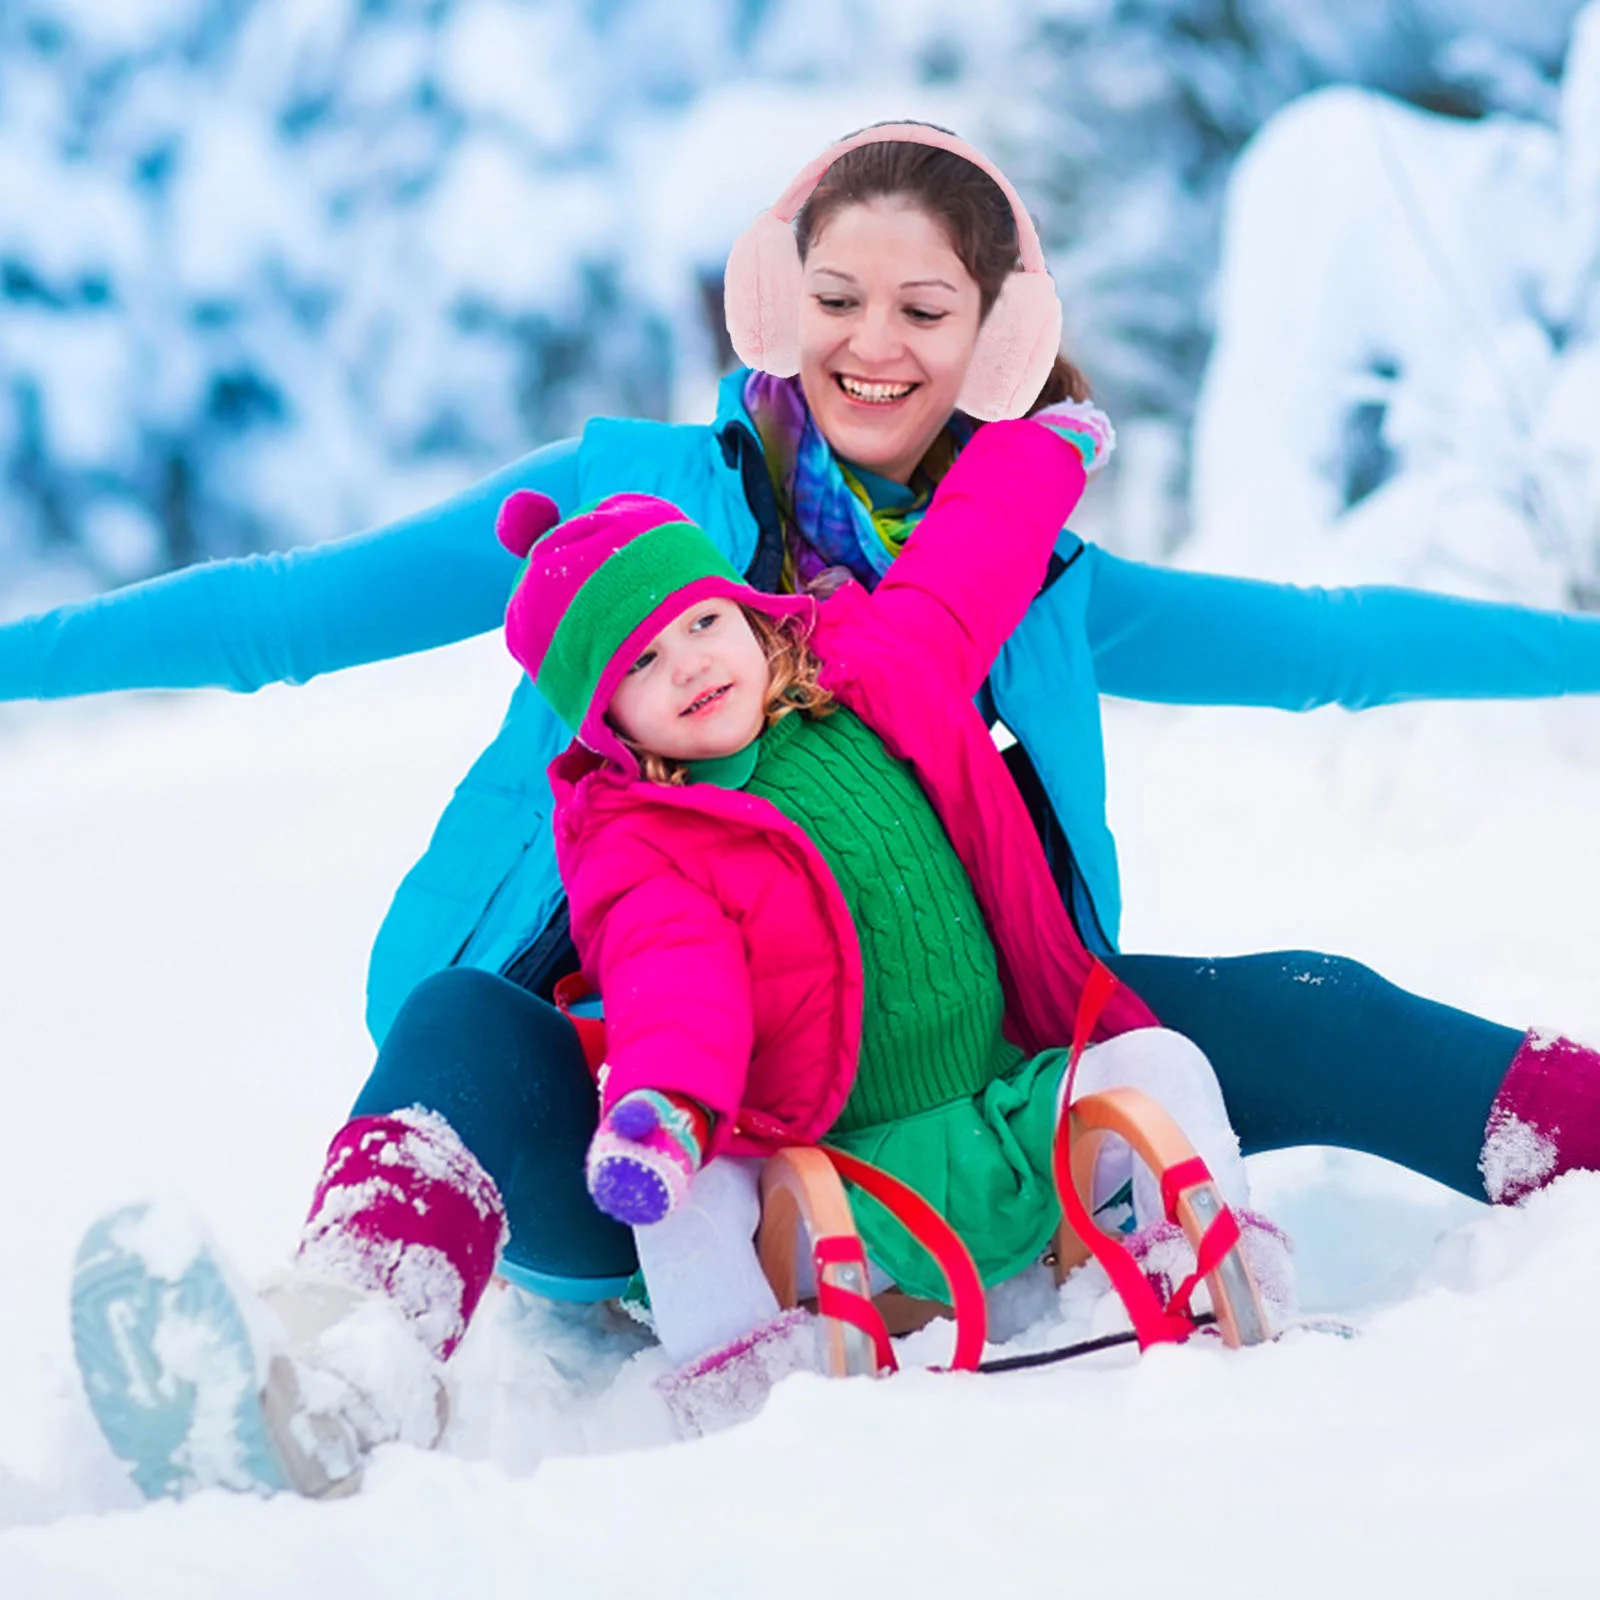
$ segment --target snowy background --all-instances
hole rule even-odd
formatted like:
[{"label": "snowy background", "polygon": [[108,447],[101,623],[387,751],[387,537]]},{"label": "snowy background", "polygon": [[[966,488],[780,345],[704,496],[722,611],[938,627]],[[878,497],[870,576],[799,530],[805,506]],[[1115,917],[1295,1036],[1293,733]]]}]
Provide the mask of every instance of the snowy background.
[{"label": "snowy background", "polygon": [[[1078,353],[1122,426],[1122,456],[1085,507],[1085,526],[1130,553],[1307,580],[1396,578],[1575,607],[1595,604],[1600,211],[1600,8],[1561,3],[1025,0],[729,1],[489,0],[10,0],[0,7],[0,610],[16,613],[210,554],[332,536],[420,504],[598,411],[700,418],[723,356],[709,315],[730,238],[825,139],[887,114],[957,125],[1003,160],[1040,214]],[[503,708],[513,669],[493,637],[290,690],[5,708],[0,734],[0,1596],[583,1595],[685,1595],[1075,1592],[1244,1596],[1589,1593],[1598,1579],[1600,1179],[1570,1178],[1520,1211],[1493,1213],[1371,1160],[1311,1150],[1256,1161],[1257,1197],[1296,1237],[1306,1307],[1356,1324],[1355,1341],[1308,1333],[1239,1358],[1199,1347],[988,1380],[913,1374],[883,1385],[791,1380],[754,1424],[672,1452],[650,1384],[661,1358],[624,1327],[500,1293],[458,1357],[459,1418],[442,1452],[383,1451],[360,1498],[331,1507],[221,1496],[143,1509],[95,1434],[72,1369],[64,1300],[73,1245],[94,1214],[152,1191],[187,1196],[248,1275],[276,1265],[297,1229],[322,1152],[372,1061],[361,1023],[366,951],[388,897]],[[1600,1040],[1600,726],[1593,700],[1531,706],[1416,706],[1351,718],[1108,706],[1108,749],[1132,950],[1340,950],[1426,995]],[[1061,1294],[1025,1283],[1000,1322],[1020,1349],[1100,1329],[1115,1313],[1084,1274]],[[937,1362],[947,1335],[932,1329],[907,1354]]]},{"label": "snowy background", "polygon": [[[1214,565],[1307,550],[1342,509],[1393,479],[1434,475],[1381,530],[1339,541],[1367,558],[1391,536],[1421,544],[1416,503],[1465,492],[1487,530],[1457,568],[1573,601],[1595,592],[1595,489],[1571,458],[1596,399],[1592,339],[1600,209],[1600,61],[1568,45],[1576,0],[1343,0],[694,0],[8,0],[0,9],[0,614],[17,613],[208,555],[329,538],[412,508],[598,413],[701,418],[725,353],[716,312],[722,263],[733,237],[820,145],[867,120],[909,114],[953,124],[1002,160],[1036,210],[1066,304],[1069,341],[1123,427],[1124,463],[1101,532],[1133,553],[1165,557],[1187,539]],[[1324,84],[1362,85],[1428,110],[1413,118],[1364,102],[1297,120],[1267,140],[1227,242],[1235,270],[1216,287],[1225,191],[1240,151],[1279,109]],[[1217,320],[1228,358],[1198,435],[1197,501],[1189,514],[1191,425]],[[1438,473],[1488,439],[1496,459],[1442,484]],[[1265,384],[1256,354],[1283,353]]]}]

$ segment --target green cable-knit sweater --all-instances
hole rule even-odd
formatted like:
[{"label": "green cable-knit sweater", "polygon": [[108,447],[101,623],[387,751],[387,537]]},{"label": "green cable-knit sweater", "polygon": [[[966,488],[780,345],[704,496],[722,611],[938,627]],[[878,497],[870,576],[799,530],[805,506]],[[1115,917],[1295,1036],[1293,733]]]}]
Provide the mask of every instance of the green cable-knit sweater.
[{"label": "green cable-knit sweater", "polygon": [[[1053,1050],[1030,1060],[1002,1034],[1004,1006],[995,950],[968,878],[941,823],[911,770],[853,713],[839,707],[821,718],[792,714],[773,724],[744,756],[695,768],[694,779],[741,787],[769,802],[811,838],[839,885],[857,931],[864,977],[863,1025],[856,1081],[828,1140],[894,1173],[939,1208],[965,1240],[987,1284],[1009,1277],[1040,1255],[1060,1220],[1049,1171],[1055,1092],[1066,1053]],[[937,1267],[877,1203],[858,1191],[852,1197],[868,1253],[909,1293],[947,1299]]]},{"label": "green cable-knit sweater", "polygon": [[1022,1060],[1022,1051],[1001,1035],[1004,1005],[994,949],[969,880],[935,813],[908,767],[890,757],[879,738],[852,713],[842,709],[812,721],[793,714],[774,724],[761,741],[756,768],[744,788],[767,800],[805,832],[821,853],[844,894],[859,940],[864,980],[863,1026],[855,1085],[833,1131],[835,1135],[916,1114],[976,1093]]}]

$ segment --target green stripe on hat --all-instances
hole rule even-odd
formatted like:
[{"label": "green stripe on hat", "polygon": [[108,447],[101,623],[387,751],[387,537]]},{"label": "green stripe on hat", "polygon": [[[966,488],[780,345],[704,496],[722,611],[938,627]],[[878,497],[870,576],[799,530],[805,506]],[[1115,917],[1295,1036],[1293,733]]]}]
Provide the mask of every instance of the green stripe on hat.
[{"label": "green stripe on hat", "polygon": [[636,536],[605,559],[573,597],[552,638],[536,680],[537,688],[572,730],[580,729],[604,670],[628,637],[672,594],[705,577],[716,576],[748,588],[740,574],[702,530],[689,522],[664,523]]}]

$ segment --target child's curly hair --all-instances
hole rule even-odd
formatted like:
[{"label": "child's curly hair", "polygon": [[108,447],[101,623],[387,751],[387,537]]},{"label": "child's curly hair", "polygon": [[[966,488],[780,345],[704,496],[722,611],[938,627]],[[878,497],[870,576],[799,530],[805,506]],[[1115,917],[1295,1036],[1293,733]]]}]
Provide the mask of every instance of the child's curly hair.
[{"label": "child's curly hair", "polygon": [[[764,709],[763,730],[793,712],[824,717],[834,709],[835,699],[818,681],[821,666],[796,620],[776,621],[751,607],[739,606],[762,648],[771,671]],[[670,786],[683,785],[688,779],[688,765],[645,750],[615,729],[620,742],[637,757],[645,781]]]}]

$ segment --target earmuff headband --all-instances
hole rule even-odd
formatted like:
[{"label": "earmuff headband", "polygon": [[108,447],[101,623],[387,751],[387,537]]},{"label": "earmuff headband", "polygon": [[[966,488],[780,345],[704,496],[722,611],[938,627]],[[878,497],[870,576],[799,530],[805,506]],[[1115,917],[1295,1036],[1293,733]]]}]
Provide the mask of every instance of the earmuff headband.
[{"label": "earmuff headband", "polygon": [[992,162],[958,137],[928,125],[916,123],[888,123],[864,129],[831,146],[801,170],[770,209],[773,216],[785,224],[792,223],[829,168],[846,153],[873,143],[913,143],[947,151],[968,161],[992,179],[1010,204],[1018,231],[1019,253],[1023,271],[1041,273],[1046,271],[1042,247],[1034,224],[1009,180]]}]

